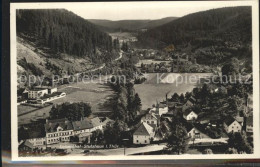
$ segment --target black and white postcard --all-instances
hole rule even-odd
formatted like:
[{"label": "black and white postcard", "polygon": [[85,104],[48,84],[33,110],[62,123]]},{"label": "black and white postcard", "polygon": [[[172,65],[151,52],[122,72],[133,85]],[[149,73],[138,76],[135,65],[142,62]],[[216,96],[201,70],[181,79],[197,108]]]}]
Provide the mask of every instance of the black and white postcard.
[{"label": "black and white postcard", "polygon": [[260,157],[259,116],[259,34],[258,1],[188,1],[140,2],[128,2],[11,3],[10,13],[11,51],[11,72],[12,160],[26,161],[31,160],[120,160],[138,159],[140,160],[157,159],[243,159]]}]

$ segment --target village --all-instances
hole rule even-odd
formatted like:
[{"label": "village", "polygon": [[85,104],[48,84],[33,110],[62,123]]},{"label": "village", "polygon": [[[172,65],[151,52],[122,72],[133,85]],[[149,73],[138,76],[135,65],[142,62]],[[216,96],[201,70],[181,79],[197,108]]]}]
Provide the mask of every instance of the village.
[{"label": "village", "polygon": [[[106,117],[88,117],[82,118],[78,121],[70,121],[66,118],[53,120],[45,119],[30,124],[19,127],[29,132],[27,138],[19,141],[19,151],[22,156],[28,156],[37,154],[43,156],[49,153],[60,155],[73,154],[72,149],[77,150],[82,150],[76,153],[90,155],[95,155],[93,151],[96,147],[100,150],[118,149],[123,147],[135,149],[135,147],[140,148],[150,146],[158,146],[149,151],[149,149],[137,149],[131,154],[148,154],[154,152],[159,152],[163,155],[163,150],[167,149],[167,139],[173,125],[176,121],[185,127],[187,134],[187,140],[189,147],[198,148],[211,148],[217,146],[227,147],[230,134],[239,133],[245,134],[249,137],[253,137],[253,116],[248,101],[243,102],[243,114],[238,113],[225,116],[225,120],[217,116],[209,118],[205,116],[207,112],[198,111],[197,106],[203,103],[203,99],[198,96],[198,90],[194,89],[189,95],[182,97],[175,93],[170,99],[167,93],[164,101],[158,102],[146,110],[142,110],[138,114],[139,121],[130,129],[125,129],[126,134],[130,132],[123,140],[127,141],[107,147],[104,141],[100,143],[97,142],[98,138],[103,138],[104,130],[116,121]],[[28,98],[38,101],[49,94],[58,94],[57,89],[38,89],[28,90]],[[212,86],[207,88],[210,94],[214,95],[227,94],[228,89],[223,86],[217,87]],[[73,144],[72,148],[67,149],[59,145],[64,143]],[[204,88],[199,88],[201,92]],[[207,106],[205,108],[201,110],[207,110]],[[79,148],[74,146],[79,144]],[[93,149],[83,149],[89,147]]]}]

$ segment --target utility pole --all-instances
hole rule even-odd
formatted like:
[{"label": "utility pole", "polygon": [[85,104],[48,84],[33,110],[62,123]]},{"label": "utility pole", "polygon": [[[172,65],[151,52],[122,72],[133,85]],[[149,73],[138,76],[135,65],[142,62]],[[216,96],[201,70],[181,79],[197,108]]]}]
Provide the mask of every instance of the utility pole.
[{"label": "utility pole", "polygon": [[125,148],[126,142],[127,141],[130,139],[123,139],[124,145],[124,157],[126,152],[126,146]]}]

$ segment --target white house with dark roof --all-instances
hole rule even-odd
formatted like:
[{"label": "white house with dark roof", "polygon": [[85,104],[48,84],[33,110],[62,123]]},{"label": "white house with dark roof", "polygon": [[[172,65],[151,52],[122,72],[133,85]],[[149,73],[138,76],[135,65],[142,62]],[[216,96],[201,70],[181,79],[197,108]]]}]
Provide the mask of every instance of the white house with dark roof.
[{"label": "white house with dark roof", "polygon": [[223,125],[223,126],[226,132],[228,133],[241,132],[242,126],[235,118],[231,117],[228,117],[224,120]]},{"label": "white house with dark roof", "polygon": [[187,109],[183,114],[183,118],[187,120],[188,121],[196,120],[198,117],[198,116],[193,110],[189,109]]},{"label": "white house with dark roof", "polygon": [[150,144],[151,140],[154,138],[155,134],[155,132],[153,128],[145,122],[143,122],[137,129],[134,133],[133,136],[133,143],[136,144]]},{"label": "white house with dark roof", "polygon": [[141,119],[141,123],[144,122],[150,125],[153,125],[158,126],[159,124],[159,122],[160,118],[158,114],[157,116],[153,113],[148,113],[144,115]]},{"label": "white house with dark roof", "polygon": [[167,105],[163,103],[158,103],[160,104],[157,104],[156,108],[158,112],[158,113],[160,116],[167,113],[168,111],[168,106]]},{"label": "white house with dark roof", "polygon": [[46,140],[47,144],[52,144],[62,142],[66,142],[70,141],[70,137],[74,135],[73,128],[73,126],[71,122],[67,119],[58,119],[54,120],[46,120],[45,128],[46,136]]},{"label": "white house with dark roof", "polygon": [[192,139],[196,139],[194,140],[199,139],[206,138],[210,139],[210,138],[207,134],[203,133],[195,127],[193,127],[187,130],[187,132],[188,136]]}]

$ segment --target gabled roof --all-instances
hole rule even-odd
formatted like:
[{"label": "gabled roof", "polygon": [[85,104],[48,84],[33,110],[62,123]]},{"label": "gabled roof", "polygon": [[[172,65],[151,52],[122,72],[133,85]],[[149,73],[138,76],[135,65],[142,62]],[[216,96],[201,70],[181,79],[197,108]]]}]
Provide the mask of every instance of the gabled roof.
[{"label": "gabled roof", "polygon": [[183,114],[184,116],[188,116],[191,112],[194,112],[196,114],[193,110],[189,109],[185,110]]},{"label": "gabled roof", "polygon": [[196,99],[192,96],[191,96],[188,101],[189,101],[194,104],[196,101]]},{"label": "gabled roof", "polygon": [[64,119],[48,120],[45,125],[45,129],[46,133],[56,132],[58,127],[61,127],[64,131],[67,130],[73,130],[73,126],[71,122],[65,118],[66,119]]},{"label": "gabled roof", "polygon": [[87,118],[82,119],[84,120],[77,121],[73,121],[72,123],[74,131],[75,130],[89,129],[93,128],[93,125],[91,120]]},{"label": "gabled roof", "polygon": [[167,105],[163,103],[160,103],[156,106],[159,108],[163,108],[167,107]]},{"label": "gabled roof", "polygon": [[149,125],[147,123],[143,122],[137,129],[134,133],[133,135],[140,135],[151,136],[149,135],[153,132],[153,128]]},{"label": "gabled roof", "polygon": [[231,116],[227,117],[224,121],[224,123],[228,126],[229,126],[235,121],[237,121],[232,117]]},{"label": "gabled roof", "polygon": [[94,128],[95,127],[102,125],[102,121],[98,118],[100,117],[96,117],[91,119],[91,122]]},{"label": "gabled roof", "polygon": [[34,148],[33,144],[27,140],[24,141],[24,142],[19,145],[19,147],[26,146],[32,149]]},{"label": "gabled roof", "polygon": [[188,123],[187,123],[184,125],[185,127],[188,134],[194,127],[192,124]]}]

